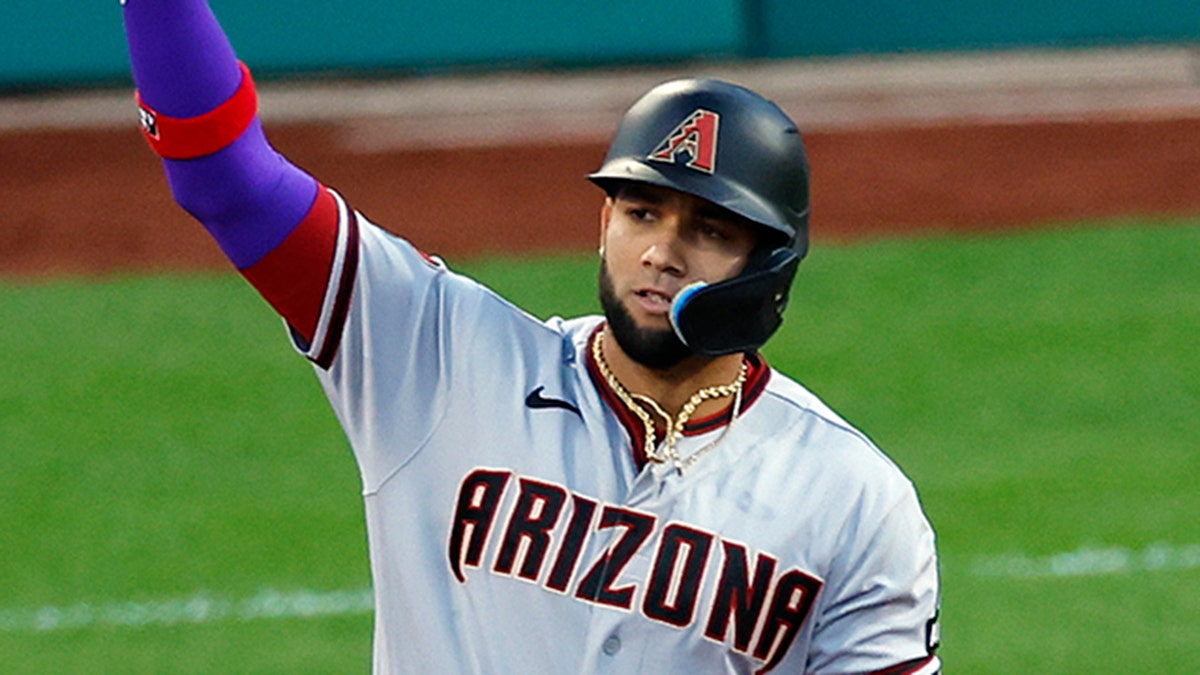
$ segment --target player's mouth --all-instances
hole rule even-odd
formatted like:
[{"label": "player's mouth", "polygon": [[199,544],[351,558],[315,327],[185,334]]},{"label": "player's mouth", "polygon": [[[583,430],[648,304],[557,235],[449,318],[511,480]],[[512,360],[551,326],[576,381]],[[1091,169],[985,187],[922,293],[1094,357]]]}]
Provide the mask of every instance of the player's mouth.
[{"label": "player's mouth", "polygon": [[647,288],[635,290],[633,294],[636,302],[641,309],[649,314],[660,315],[664,315],[668,313],[673,299],[673,294],[654,289]]}]

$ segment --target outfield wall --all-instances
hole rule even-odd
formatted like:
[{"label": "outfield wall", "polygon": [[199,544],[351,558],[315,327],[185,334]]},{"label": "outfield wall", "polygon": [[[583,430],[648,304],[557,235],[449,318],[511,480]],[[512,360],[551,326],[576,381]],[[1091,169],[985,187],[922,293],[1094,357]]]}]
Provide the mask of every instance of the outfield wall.
[{"label": "outfield wall", "polygon": [[[855,3],[826,0],[518,0],[503,3],[465,0],[426,3],[359,0],[333,3],[315,0],[210,0],[244,58],[262,74],[306,75],[318,72],[355,70],[422,71],[469,68],[520,68],[652,62],[699,58],[728,59],[1048,46],[1090,46],[1141,43],[1192,43],[1200,41],[1200,4],[1192,0],[1060,0],[1051,4],[1037,0],[931,0],[919,3],[871,0]],[[127,59],[120,22],[120,9],[116,0],[7,0],[0,5],[0,90],[127,81]]]}]

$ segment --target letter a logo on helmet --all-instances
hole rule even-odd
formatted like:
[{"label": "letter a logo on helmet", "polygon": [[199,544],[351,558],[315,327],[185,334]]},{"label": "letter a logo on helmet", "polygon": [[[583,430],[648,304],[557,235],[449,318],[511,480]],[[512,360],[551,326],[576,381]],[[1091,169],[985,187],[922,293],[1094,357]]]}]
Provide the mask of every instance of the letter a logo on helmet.
[{"label": "letter a logo on helmet", "polygon": [[679,124],[656,148],[647,159],[669,163],[677,163],[678,156],[683,152],[690,157],[685,166],[710,174],[715,173],[720,115],[709,110],[697,109]]}]

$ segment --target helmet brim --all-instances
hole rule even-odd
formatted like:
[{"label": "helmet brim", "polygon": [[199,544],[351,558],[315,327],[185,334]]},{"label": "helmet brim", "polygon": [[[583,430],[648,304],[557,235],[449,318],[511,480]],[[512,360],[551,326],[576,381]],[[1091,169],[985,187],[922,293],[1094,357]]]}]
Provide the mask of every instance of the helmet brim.
[{"label": "helmet brim", "polygon": [[671,164],[661,164],[637,158],[616,158],[606,162],[600,170],[588,175],[588,179],[606,192],[610,197],[615,196],[621,184],[627,182],[638,182],[676,190],[701,198],[783,236],[773,239],[782,240],[779,244],[795,250],[802,258],[807,251],[807,236],[802,236],[803,241],[797,241],[797,228],[793,223],[802,221],[807,215],[781,213],[777,207],[764,201],[753,191],[724,176],[703,174]]}]

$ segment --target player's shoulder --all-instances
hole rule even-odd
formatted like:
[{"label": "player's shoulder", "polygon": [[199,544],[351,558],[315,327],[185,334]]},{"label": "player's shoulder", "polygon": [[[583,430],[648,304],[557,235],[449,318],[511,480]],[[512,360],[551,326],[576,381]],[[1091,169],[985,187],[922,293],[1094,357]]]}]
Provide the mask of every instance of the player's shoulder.
[{"label": "player's shoulder", "polygon": [[767,399],[790,411],[789,417],[830,426],[852,435],[862,435],[859,431],[839,414],[816,393],[790,376],[772,367],[770,379],[765,392]]},{"label": "player's shoulder", "polygon": [[373,223],[360,213],[356,213],[362,232],[361,240],[365,255],[366,274],[374,286],[402,285],[408,288],[424,288],[423,284],[412,284],[413,279],[420,279],[437,288],[440,303],[458,305],[464,302],[487,313],[507,317],[514,325],[547,338],[556,337],[573,340],[577,332],[595,324],[591,317],[570,321],[555,317],[545,320],[538,318],[482,281],[457,269],[439,256],[425,251],[407,239]]},{"label": "player's shoulder", "polygon": [[869,435],[846,419],[815,393],[793,378],[773,369],[767,387],[759,404],[763,406],[764,417],[772,420],[765,431],[774,439],[786,439],[805,464],[814,465],[824,471],[843,475],[846,479],[878,486],[887,485],[900,492],[911,490],[911,482],[891,456],[884,452]]},{"label": "player's shoulder", "polygon": [[560,333],[568,339],[581,351],[586,347],[590,338],[597,328],[604,320],[602,316],[596,315],[585,315],[572,318],[552,317],[546,321],[547,326]]}]

